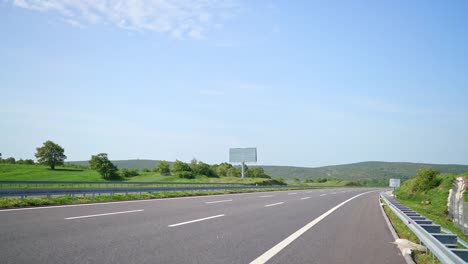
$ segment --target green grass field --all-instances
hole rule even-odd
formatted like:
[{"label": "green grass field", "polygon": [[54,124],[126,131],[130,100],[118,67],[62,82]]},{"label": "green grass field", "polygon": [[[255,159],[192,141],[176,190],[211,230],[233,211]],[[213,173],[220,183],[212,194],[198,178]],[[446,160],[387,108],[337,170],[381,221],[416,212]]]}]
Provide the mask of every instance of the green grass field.
[{"label": "green grass field", "polygon": [[104,181],[97,172],[90,170],[84,170],[67,167],[58,167],[54,170],[50,170],[49,167],[40,165],[29,165],[7,164],[0,164],[0,180],[22,180],[29,181],[27,180],[50,181]]},{"label": "green grass field", "polygon": [[[79,169],[68,167],[58,167],[54,170],[50,170],[49,167],[40,165],[28,165],[6,164],[0,164],[0,180],[18,180],[53,181],[104,181],[96,171],[85,169]],[[260,184],[263,182],[268,181],[268,179],[256,178],[247,178],[243,179],[236,177],[229,177],[211,178],[204,176],[198,176],[193,179],[183,179],[173,175],[168,176],[164,176],[154,172],[140,172],[141,175],[126,179],[127,181],[136,182],[195,182],[218,183]]]}]

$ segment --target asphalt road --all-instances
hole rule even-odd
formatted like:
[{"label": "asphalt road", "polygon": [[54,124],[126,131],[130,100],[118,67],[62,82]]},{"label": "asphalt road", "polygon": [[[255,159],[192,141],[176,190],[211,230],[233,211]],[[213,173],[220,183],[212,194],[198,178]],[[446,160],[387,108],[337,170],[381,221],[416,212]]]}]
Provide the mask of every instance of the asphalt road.
[{"label": "asphalt road", "polygon": [[396,246],[390,243],[393,239],[379,208],[378,191],[374,189],[326,189],[328,190],[291,191],[239,194],[124,202],[76,206],[70,206],[0,211],[0,263],[252,263],[373,263],[405,264],[404,260]]}]

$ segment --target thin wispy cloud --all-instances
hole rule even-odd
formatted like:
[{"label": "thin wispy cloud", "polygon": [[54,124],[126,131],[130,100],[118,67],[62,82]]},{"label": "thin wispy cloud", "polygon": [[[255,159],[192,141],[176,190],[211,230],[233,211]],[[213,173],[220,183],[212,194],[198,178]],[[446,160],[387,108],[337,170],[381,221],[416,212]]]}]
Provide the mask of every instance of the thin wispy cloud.
[{"label": "thin wispy cloud", "polygon": [[115,1],[107,0],[12,0],[11,3],[16,7],[42,12],[54,12],[61,16],[66,23],[76,27],[81,27],[96,24],[109,24],[123,29],[141,31],[151,31],[165,33],[175,38],[180,39],[190,38],[193,39],[202,39],[209,30],[218,28],[225,19],[232,17],[239,5],[235,0],[222,1],[218,0],[194,0],[190,1],[178,0],[119,0]]}]

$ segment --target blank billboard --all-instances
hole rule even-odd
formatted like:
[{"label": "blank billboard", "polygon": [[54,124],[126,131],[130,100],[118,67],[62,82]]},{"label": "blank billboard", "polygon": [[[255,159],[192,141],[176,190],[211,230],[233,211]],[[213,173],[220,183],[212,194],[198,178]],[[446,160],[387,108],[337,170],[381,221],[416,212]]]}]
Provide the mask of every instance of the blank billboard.
[{"label": "blank billboard", "polygon": [[255,148],[230,148],[229,153],[229,161],[232,162],[240,162],[238,163],[245,162],[257,162],[257,149]]}]

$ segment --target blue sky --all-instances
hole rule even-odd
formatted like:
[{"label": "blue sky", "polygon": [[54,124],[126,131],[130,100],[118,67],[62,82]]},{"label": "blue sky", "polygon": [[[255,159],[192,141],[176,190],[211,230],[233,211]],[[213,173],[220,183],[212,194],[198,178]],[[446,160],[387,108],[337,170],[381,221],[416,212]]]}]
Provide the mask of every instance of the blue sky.
[{"label": "blue sky", "polygon": [[69,160],[84,160],[97,153],[106,152],[111,159],[143,158],[188,161],[194,157],[209,163],[228,161],[228,147],[258,147],[259,164],[306,166],[317,166],[373,160],[468,164],[468,5],[466,1],[221,1],[89,1],[74,0],[62,1],[0,0],[0,104],[0,151],[4,157],[33,158],[36,147],[49,139],[63,145]]}]

